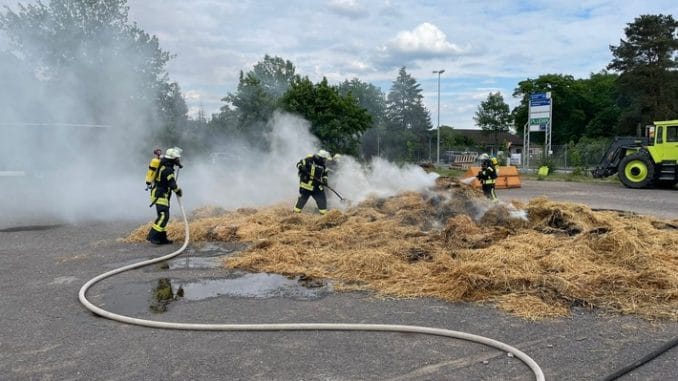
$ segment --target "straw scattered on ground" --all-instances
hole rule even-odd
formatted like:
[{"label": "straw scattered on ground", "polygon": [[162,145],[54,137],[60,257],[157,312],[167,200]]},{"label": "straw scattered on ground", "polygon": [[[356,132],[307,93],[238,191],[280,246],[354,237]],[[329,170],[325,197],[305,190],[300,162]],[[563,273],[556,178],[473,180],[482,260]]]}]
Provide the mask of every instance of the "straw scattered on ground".
[{"label": "straw scattered on ground", "polygon": [[[192,241],[236,241],[249,243],[249,249],[225,261],[226,267],[331,280],[336,290],[367,290],[386,297],[432,297],[449,301],[490,302],[509,313],[529,319],[567,316],[575,305],[624,314],[634,314],[650,319],[678,320],[678,220],[668,221],[613,211],[594,211],[583,205],[537,198],[527,203],[488,203],[478,191],[441,177],[435,189],[422,193],[410,192],[387,198],[373,198],[345,211],[332,210],[324,216],[308,212],[293,214],[289,205],[228,211],[207,207],[193,212],[189,223]],[[168,227],[170,238],[183,240],[183,224],[174,220]],[[143,241],[150,226],[145,225],[132,232],[126,240],[134,242]]]}]

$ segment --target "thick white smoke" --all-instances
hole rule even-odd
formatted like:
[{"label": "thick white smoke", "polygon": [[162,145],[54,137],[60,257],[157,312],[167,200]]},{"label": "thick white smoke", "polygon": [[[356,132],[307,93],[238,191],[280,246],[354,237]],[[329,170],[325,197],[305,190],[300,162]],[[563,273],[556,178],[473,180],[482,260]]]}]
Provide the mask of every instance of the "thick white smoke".
[{"label": "thick white smoke", "polygon": [[[0,34],[0,222],[0,228],[28,224],[36,225],[87,221],[132,220],[153,220],[156,212],[150,207],[149,193],[144,191],[144,178],[153,149],[168,136],[162,136],[162,122],[157,112],[158,89],[142,67],[159,57],[152,52],[126,48],[104,28],[101,33],[84,42],[76,35],[72,42],[62,35],[60,42],[72,48],[64,62],[50,68],[28,55],[14,51],[6,36]],[[234,139],[214,152],[191,152],[190,147],[184,147],[183,165],[178,181],[184,192],[183,200],[188,210],[203,206],[216,206],[228,209],[286,203],[292,208],[298,194],[297,161],[321,148],[317,139],[311,134],[309,122],[292,115],[276,112],[270,123],[270,134],[261,137],[271,149],[266,152]],[[419,190],[433,183],[435,177],[414,166],[400,167],[379,159],[362,166],[352,158],[344,156],[331,176],[331,184],[348,199],[355,202],[363,200],[370,195],[387,196],[403,190]],[[50,44],[40,40],[24,39],[22,43],[25,52],[41,51]],[[344,207],[331,192],[327,192],[330,207]],[[308,210],[315,207],[314,201],[309,199]],[[171,215],[176,218],[179,211],[175,206]]]},{"label": "thick white smoke", "polygon": [[[277,112],[271,120],[271,134],[262,138],[271,142],[271,152],[262,152],[235,141],[211,162],[191,163],[190,153],[186,153],[184,161],[185,168],[180,176],[180,184],[184,191],[185,204],[192,208],[208,205],[232,209],[240,207],[259,207],[273,204],[286,203],[292,208],[298,194],[298,180],[296,162],[321,148],[318,141],[310,132],[310,123],[294,115]],[[361,165],[352,157],[343,155],[336,165],[336,169],[330,173],[330,186],[351,202],[363,201],[371,195],[385,197],[406,190],[422,190],[434,184],[437,174],[427,174],[421,167],[409,165],[402,168],[382,159],[375,159],[368,165]],[[331,191],[326,190],[329,207],[340,208],[347,207]],[[306,207],[309,211],[316,206],[311,198]]]},{"label": "thick white smoke", "polygon": [[[0,208],[3,218],[0,225],[7,226],[25,223],[35,224],[116,219],[152,220],[155,216],[143,180],[154,144],[147,144],[148,156],[142,157],[136,154],[136,146],[144,141],[145,133],[129,131],[126,136],[130,143],[113,139],[102,142],[106,147],[105,154],[98,154],[71,141],[72,134],[81,135],[71,129],[60,130],[54,126],[42,126],[49,134],[52,143],[41,141],[44,131],[31,137],[24,133],[11,137],[22,141],[22,149],[29,153],[50,144],[69,150],[83,149],[88,155],[69,154],[64,161],[59,155],[34,164],[26,176],[0,177],[5,197],[0,198]],[[178,183],[184,191],[183,203],[188,211],[205,205],[232,209],[243,207],[258,207],[283,203],[292,208],[298,194],[297,161],[321,148],[318,141],[310,132],[310,124],[299,117],[283,113],[276,113],[271,122],[271,134],[261,137],[272,143],[270,152],[259,151],[243,142],[233,141],[211,155],[184,149],[182,162],[185,167],[179,171]],[[427,174],[421,167],[411,165],[400,167],[379,158],[364,166],[349,156],[343,156],[329,178],[331,186],[351,202],[359,202],[370,196],[389,196],[405,190],[422,190],[434,183],[437,174]],[[336,208],[346,207],[331,192],[327,191],[329,206]],[[306,207],[310,212],[316,207],[312,198]],[[179,212],[173,200],[172,217],[177,217]],[[132,159],[134,166],[122,165]]]}]

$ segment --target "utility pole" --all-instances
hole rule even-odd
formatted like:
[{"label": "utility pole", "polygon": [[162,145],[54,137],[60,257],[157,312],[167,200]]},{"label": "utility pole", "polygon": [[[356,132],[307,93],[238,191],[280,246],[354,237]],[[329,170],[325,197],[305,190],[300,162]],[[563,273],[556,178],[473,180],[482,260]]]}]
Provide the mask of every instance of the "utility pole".
[{"label": "utility pole", "polygon": [[441,70],[433,71],[434,74],[438,74],[438,109],[437,114],[438,112],[437,121],[437,155],[436,166],[440,166],[440,78],[441,74],[445,72],[445,71],[446,70],[442,69]]}]

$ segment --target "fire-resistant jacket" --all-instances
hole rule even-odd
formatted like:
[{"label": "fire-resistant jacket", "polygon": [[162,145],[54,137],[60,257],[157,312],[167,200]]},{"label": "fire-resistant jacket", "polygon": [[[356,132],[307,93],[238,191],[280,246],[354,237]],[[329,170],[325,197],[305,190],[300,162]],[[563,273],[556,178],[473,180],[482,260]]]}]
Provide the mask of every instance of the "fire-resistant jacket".
[{"label": "fire-resistant jacket", "polygon": [[155,179],[155,186],[151,192],[151,202],[160,205],[169,206],[169,201],[171,196],[171,192],[179,189],[176,182],[174,167],[174,163],[167,159],[163,158],[160,162],[160,166],[157,172],[157,175]]},{"label": "fire-resistant jacket", "polygon": [[485,167],[481,168],[480,172],[478,173],[477,177],[483,185],[484,184],[493,184],[496,182],[497,174],[495,169],[493,165],[488,165]]},{"label": "fire-resistant jacket", "polygon": [[323,191],[323,184],[327,184],[328,178],[328,172],[323,159],[313,155],[308,155],[297,163],[298,173],[300,180],[300,188],[312,191],[316,190]]}]

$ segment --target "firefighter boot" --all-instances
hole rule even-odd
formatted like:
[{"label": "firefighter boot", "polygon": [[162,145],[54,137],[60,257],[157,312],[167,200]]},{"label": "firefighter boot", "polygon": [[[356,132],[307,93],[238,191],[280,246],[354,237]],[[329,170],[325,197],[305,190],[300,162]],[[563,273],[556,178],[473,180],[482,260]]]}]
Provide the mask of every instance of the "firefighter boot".
[{"label": "firefighter boot", "polygon": [[156,229],[151,228],[148,234],[146,239],[150,242],[154,244],[158,245],[162,244],[161,237],[162,233],[155,230]]},{"label": "firefighter boot", "polygon": [[160,233],[159,238],[159,244],[172,244],[173,242],[173,241],[168,239],[167,237],[167,233],[168,232],[164,231]]}]

